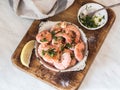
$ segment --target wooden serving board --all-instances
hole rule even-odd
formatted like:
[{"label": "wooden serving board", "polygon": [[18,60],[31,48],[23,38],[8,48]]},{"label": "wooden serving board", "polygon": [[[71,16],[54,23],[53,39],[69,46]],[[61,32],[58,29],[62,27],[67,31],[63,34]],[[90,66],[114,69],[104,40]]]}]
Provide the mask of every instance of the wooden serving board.
[{"label": "wooden serving board", "polygon": [[81,27],[77,20],[77,13],[80,7],[81,6],[86,3],[91,2],[95,2],[91,0],[76,0],[72,6],[70,8],[63,12],[53,17],[49,18],[48,19],[48,20],[57,21],[68,21],[73,23],[79,26],[83,30],[86,35],[88,39],[89,49],[89,53],[88,58],[87,60],[85,69],[81,71],[77,72],[65,72],[67,73],[54,72],[49,70],[39,63],[39,59],[38,61],[35,55],[35,52],[33,51],[32,57],[31,59],[30,68],[28,68],[22,65],[20,61],[20,57],[21,51],[24,45],[30,40],[35,40],[35,37],[38,31],[39,26],[40,22],[39,20],[35,20],[28,31],[25,35],[20,43],[16,49],[12,56],[12,60],[13,64],[17,66],[20,69],[32,75],[38,79],[42,80],[56,87],[57,89],[62,90],[74,90],[78,89],[82,82],[93,61],[105,39],[111,27],[112,26],[115,19],[115,15],[113,11],[110,9],[106,10],[108,11],[109,19],[106,25],[102,28],[98,30],[94,31],[90,31],[85,29],[86,28]]}]

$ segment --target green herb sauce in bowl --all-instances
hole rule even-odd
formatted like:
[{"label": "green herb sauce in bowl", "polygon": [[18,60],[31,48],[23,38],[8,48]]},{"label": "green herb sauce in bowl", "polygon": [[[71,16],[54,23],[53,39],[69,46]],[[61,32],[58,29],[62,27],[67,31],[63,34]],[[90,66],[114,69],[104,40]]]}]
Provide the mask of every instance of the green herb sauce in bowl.
[{"label": "green herb sauce in bowl", "polygon": [[108,15],[107,10],[102,10],[96,13],[95,14],[93,17],[88,16],[87,14],[94,11],[103,7],[102,5],[95,3],[88,3],[84,5],[79,9],[78,14],[77,18],[78,16],[78,21],[80,24],[81,25],[85,28],[89,30],[96,30],[103,27],[107,22],[108,20]]}]

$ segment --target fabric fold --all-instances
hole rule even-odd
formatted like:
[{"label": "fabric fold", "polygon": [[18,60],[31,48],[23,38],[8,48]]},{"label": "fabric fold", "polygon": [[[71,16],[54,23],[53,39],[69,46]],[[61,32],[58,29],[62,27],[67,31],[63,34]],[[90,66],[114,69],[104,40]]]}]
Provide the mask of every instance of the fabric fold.
[{"label": "fabric fold", "polygon": [[10,5],[13,9],[17,15],[25,18],[34,19],[42,19],[50,17],[55,15],[65,10],[73,4],[74,0],[9,0],[10,4]]}]

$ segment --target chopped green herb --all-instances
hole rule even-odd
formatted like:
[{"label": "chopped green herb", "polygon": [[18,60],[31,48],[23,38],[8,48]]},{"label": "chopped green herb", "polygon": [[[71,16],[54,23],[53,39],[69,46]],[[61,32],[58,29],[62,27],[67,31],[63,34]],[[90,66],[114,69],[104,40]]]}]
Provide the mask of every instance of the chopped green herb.
[{"label": "chopped green herb", "polygon": [[105,15],[101,18],[104,19],[105,19]]},{"label": "chopped green herb", "polygon": [[57,23],[58,26],[61,26],[61,23]]},{"label": "chopped green herb", "polygon": [[65,45],[65,49],[66,47],[67,49],[72,47],[72,45],[68,43]]},{"label": "chopped green herb", "polygon": [[52,57],[56,55],[56,53],[55,49],[48,49],[47,54],[51,56]]},{"label": "chopped green herb", "polygon": [[63,37],[59,36],[61,37],[58,37],[54,36],[53,38],[56,42],[58,40],[59,41],[63,40]]},{"label": "chopped green herb", "polygon": [[53,38],[56,42],[57,41],[57,37],[55,36],[53,36]]},{"label": "chopped green herb", "polygon": [[44,37],[43,39],[39,41],[43,42],[47,42],[47,39],[45,38]]},{"label": "chopped green herb", "polygon": [[61,36],[57,38],[60,40],[63,40],[63,37]]},{"label": "chopped green herb", "polygon": [[87,15],[88,16],[86,16],[82,18],[79,16],[79,18],[82,24],[88,27],[89,28],[95,28],[99,26],[95,23],[95,22],[93,18]]},{"label": "chopped green herb", "polygon": [[98,16],[94,16],[94,18],[98,18]]},{"label": "chopped green herb", "polygon": [[61,51],[63,51],[65,47],[64,46],[63,44],[60,48]]},{"label": "chopped green herb", "polygon": [[72,38],[72,44],[76,43],[75,42],[75,38]]},{"label": "chopped green herb", "polygon": [[99,22],[101,22],[102,18],[99,18]]},{"label": "chopped green herb", "polygon": [[53,38],[55,35],[55,31],[52,31],[51,33]]},{"label": "chopped green herb", "polygon": [[89,6],[87,4],[85,9],[88,11],[92,6]]},{"label": "chopped green herb", "polygon": [[42,50],[42,55],[44,56],[46,52],[47,51]]}]

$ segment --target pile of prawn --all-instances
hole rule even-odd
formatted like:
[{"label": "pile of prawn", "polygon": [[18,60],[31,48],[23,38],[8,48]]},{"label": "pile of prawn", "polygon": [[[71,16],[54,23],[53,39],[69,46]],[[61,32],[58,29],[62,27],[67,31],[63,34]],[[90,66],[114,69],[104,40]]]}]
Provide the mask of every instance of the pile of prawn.
[{"label": "pile of prawn", "polygon": [[40,32],[36,35],[36,39],[39,44],[38,49],[37,51],[40,57],[46,62],[50,65],[54,67],[59,70],[64,70],[71,67],[75,65],[79,62],[84,58],[85,46],[85,45],[82,39],[81,38],[81,34],[79,30],[79,28],[74,25],[67,22],[60,22],[55,25],[49,30],[44,30]]}]

